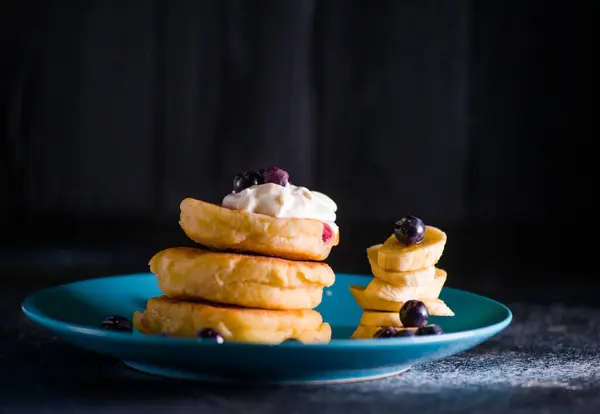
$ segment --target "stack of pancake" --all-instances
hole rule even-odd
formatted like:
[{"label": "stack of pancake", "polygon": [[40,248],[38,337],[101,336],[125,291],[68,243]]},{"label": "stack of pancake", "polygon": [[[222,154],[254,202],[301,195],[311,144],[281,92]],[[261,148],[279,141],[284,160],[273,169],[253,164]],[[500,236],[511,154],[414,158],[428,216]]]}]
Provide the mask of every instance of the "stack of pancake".
[{"label": "stack of pancake", "polygon": [[324,288],[333,285],[335,276],[331,268],[321,261],[328,257],[332,247],[338,244],[339,236],[326,224],[318,220],[281,218],[231,209],[189,198],[181,202],[180,224],[186,235],[200,245],[196,248],[182,247],[170,248],[157,253],[150,261],[150,270],[157,276],[159,288],[165,295],[148,300],[146,311],[134,313],[134,324],[137,330],[145,334],[194,337],[210,330],[210,336],[216,335],[223,340],[257,343],[277,344],[287,340],[297,340],[305,343],[328,342],[331,338],[331,328],[314,309],[320,304]]},{"label": "stack of pancake", "polygon": [[363,311],[359,325],[352,337],[356,339],[372,338],[379,329],[386,327],[403,328],[399,315],[400,308],[409,300],[418,300],[424,302],[431,316],[454,316],[453,311],[438,297],[448,276],[445,271],[435,266],[441,257],[447,240],[446,234],[435,227],[427,226],[422,243],[409,245],[402,243],[393,234],[382,244],[374,245],[367,249],[367,254],[374,277],[367,286],[351,286],[350,291]]}]

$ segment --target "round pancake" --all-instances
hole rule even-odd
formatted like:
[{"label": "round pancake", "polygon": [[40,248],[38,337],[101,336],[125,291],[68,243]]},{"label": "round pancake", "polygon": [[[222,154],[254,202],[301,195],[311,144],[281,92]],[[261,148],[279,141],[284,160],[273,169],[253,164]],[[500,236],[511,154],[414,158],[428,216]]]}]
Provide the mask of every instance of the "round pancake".
[{"label": "round pancake", "polygon": [[335,281],[335,275],[333,271],[327,264],[319,262],[293,261],[277,258],[246,255],[235,253],[223,253],[194,248],[185,248],[179,247],[165,249],[154,255],[149,264],[151,272],[160,276],[164,283],[170,284],[174,281],[184,281],[191,284],[209,284],[228,285],[232,283],[254,283],[283,288],[302,288],[331,286]]},{"label": "round pancake", "polygon": [[281,310],[267,310],[225,306],[200,301],[192,302],[179,301],[165,297],[158,297],[149,299],[145,312],[135,312],[133,319],[134,325],[137,330],[145,334],[154,335],[164,334],[180,337],[195,337],[200,330],[207,328],[216,329],[223,337],[227,341],[249,342],[254,343],[277,344],[289,339],[295,339],[305,343],[328,342],[331,338],[331,329],[329,324],[323,322],[320,314],[312,310],[291,311]]},{"label": "round pancake", "polygon": [[215,279],[195,280],[188,278],[179,278],[172,274],[157,274],[159,289],[168,297],[180,299],[201,299],[217,303],[248,307],[250,308],[291,310],[313,309],[321,303],[323,291],[323,287],[293,288],[280,288],[252,282],[236,282],[224,284]]},{"label": "round pancake", "polygon": [[[236,278],[237,273],[230,277],[231,273],[217,274],[212,274],[204,268],[194,269],[196,260],[211,264],[212,260],[204,261],[201,254],[194,254],[191,249],[166,250],[156,255],[150,262],[151,270],[156,276],[160,290],[168,297],[180,299],[201,299],[217,303],[265,309],[313,309],[321,303],[323,290],[322,284],[306,284],[301,287],[286,287],[272,286],[246,279],[241,276]],[[252,259],[248,256],[248,260],[259,263],[261,258],[256,257]],[[206,257],[214,258],[220,253],[212,253]],[[263,258],[266,264],[273,259]],[[272,270],[273,266],[265,265]],[[297,277],[296,282],[302,280]],[[294,285],[293,281],[287,284]],[[226,261],[222,263],[234,263]],[[278,280],[275,275],[273,279]]]},{"label": "round pancake", "polygon": [[332,234],[331,228],[326,224],[318,220],[309,219],[278,218],[260,214],[237,210],[232,210],[213,204],[190,198],[185,198],[180,205],[180,224],[187,236],[199,244],[221,250],[234,250],[294,260],[313,260],[320,261],[327,258],[333,246],[339,243],[339,233]]}]

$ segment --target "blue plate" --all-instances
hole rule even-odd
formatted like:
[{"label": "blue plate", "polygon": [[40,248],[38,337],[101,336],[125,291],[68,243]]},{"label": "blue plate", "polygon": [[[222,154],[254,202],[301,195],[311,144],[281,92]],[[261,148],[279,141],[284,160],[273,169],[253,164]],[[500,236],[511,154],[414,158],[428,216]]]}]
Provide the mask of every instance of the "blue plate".
[{"label": "blue plate", "polygon": [[372,278],[361,275],[337,274],[335,285],[325,291],[321,305],[317,308],[334,329],[331,343],[306,345],[290,342],[275,346],[234,343],[221,344],[202,342],[192,339],[174,338],[101,330],[99,325],[103,318],[113,314],[131,317],[135,310],[143,310],[148,298],[161,295],[155,276],[151,274],[134,274],[81,281],[39,291],[27,297],[22,306],[23,311],[30,319],[54,332],[58,337],[77,346],[121,359],[130,367],[153,374],[194,380],[272,382],[280,383],[339,382],[373,379],[397,374],[416,364],[442,358],[471,348],[501,331],[511,322],[512,314],[508,308],[497,302],[478,295],[445,287],[440,297],[456,312],[456,317],[433,317],[429,320],[446,330],[444,335],[372,340],[353,340],[349,338],[359,322],[362,312],[349,291],[350,284],[366,285]]}]

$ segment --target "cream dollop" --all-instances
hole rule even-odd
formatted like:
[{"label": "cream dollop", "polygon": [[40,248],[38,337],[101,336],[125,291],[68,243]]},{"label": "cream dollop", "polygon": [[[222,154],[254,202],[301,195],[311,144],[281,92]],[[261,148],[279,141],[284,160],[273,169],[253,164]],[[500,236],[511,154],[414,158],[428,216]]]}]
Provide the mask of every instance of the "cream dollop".
[{"label": "cream dollop", "polygon": [[280,218],[304,218],[315,219],[326,222],[336,234],[338,229],[335,223],[337,206],[335,202],[325,194],[315,191],[311,191],[304,187],[289,184],[285,186],[271,183],[252,186],[240,192],[228,194],[223,200],[222,205],[227,208],[263,214]]}]

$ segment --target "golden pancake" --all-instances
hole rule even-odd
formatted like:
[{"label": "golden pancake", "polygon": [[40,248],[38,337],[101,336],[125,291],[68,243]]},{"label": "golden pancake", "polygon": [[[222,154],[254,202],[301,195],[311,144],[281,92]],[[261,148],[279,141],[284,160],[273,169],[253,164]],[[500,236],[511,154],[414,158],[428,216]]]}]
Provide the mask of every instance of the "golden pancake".
[{"label": "golden pancake", "polygon": [[217,330],[226,341],[248,342],[253,343],[277,344],[289,339],[295,339],[304,343],[329,342],[331,338],[331,329],[329,324],[323,322],[321,315],[317,312],[312,310],[291,311],[287,310],[267,310],[225,306],[200,301],[192,302],[179,301],[165,297],[150,298],[144,312],[135,312],[133,322],[136,329],[144,334],[153,335],[165,334],[177,337],[195,337],[201,329],[210,328]]},{"label": "golden pancake", "polygon": [[[288,309],[292,310],[305,309],[313,309],[321,303],[323,290],[322,285],[314,284],[307,284],[303,287],[296,287],[292,288],[272,286],[250,281],[244,281],[242,276],[238,279],[226,276],[212,275],[202,269],[198,270],[193,267],[195,260],[203,256],[194,254],[188,250],[184,251],[178,250],[174,252],[168,250],[160,253],[150,261],[151,271],[156,275],[159,288],[166,296],[183,300],[188,299],[201,299],[217,303],[266,309]],[[263,259],[270,261],[269,257]]]},{"label": "golden pancake", "polygon": [[441,257],[446,243],[447,237],[444,232],[434,227],[426,226],[425,236],[421,243],[412,245],[407,245],[398,241],[394,235],[390,236],[379,249],[377,253],[377,264],[379,268],[388,271],[411,271],[429,267],[435,265]]},{"label": "golden pancake", "polygon": [[436,272],[435,266],[431,266],[415,270],[407,271],[390,271],[382,269],[378,265],[378,253],[383,244],[378,244],[367,249],[367,254],[373,275],[377,278],[382,280],[392,285],[400,287],[412,287],[426,285],[433,282],[435,278]]},{"label": "golden pancake", "polygon": [[164,283],[172,284],[182,281],[192,284],[215,284],[224,286],[233,283],[254,283],[283,288],[330,287],[335,281],[335,275],[333,271],[327,264],[319,262],[297,261],[292,261],[284,259],[259,256],[246,255],[235,253],[223,253],[194,248],[179,248],[167,248],[154,255],[150,262],[150,270],[155,274],[160,275]]},{"label": "golden pancake", "polygon": [[224,286],[213,279],[205,283],[200,283],[187,279],[172,279],[167,275],[157,275],[160,290],[168,297],[180,299],[202,299],[217,303],[265,309],[288,309],[292,310],[313,309],[321,303],[323,288],[319,287],[305,288],[281,288],[255,283],[230,283]]},{"label": "golden pancake", "polygon": [[[354,286],[350,286],[350,290],[359,306],[364,310],[369,310],[391,312],[399,312],[405,302],[399,302],[389,301],[375,296],[369,296],[365,294],[365,287],[353,285]],[[422,301],[428,309],[431,316],[454,316],[454,313],[442,300],[438,299],[412,298]]]},{"label": "golden pancake", "polygon": [[320,220],[308,219],[278,218],[256,213],[251,213],[239,210],[232,210],[213,204],[190,198],[185,198],[180,205],[180,224],[186,235],[199,244],[221,250],[232,250],[246,252],[295,260],[314,260],[319,261],[327,258],[333,246],[339,243],[339,233],[332,234],[331,228]]}]

